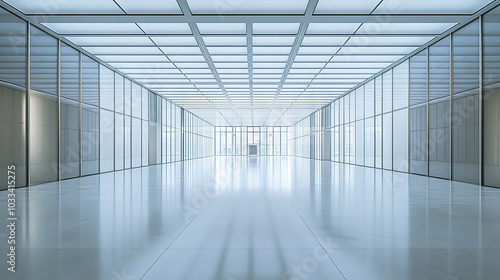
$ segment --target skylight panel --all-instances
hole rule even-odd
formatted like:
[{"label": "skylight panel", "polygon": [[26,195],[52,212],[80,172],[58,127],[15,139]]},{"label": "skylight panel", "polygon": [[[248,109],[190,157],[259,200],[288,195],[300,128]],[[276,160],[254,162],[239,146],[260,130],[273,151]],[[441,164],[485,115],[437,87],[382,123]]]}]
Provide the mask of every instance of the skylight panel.
[{"label": "skylight panel", "polygon": [[97,57],[107,62],[160,62],[168,62],[167,58],[164,56],[135,56],[131,55],[127,56],[115,55],[112,56],[108,55],[97,55]]},{"label": "skylight panel", "polygon": [[84,49],[91,53],[95,55],[104,54],[123,54],[127,55],[134,54],[153,54],[162,55],[161,51],[156,47],[152,46],[154,47],[138,47],[134,48],[124,47],[84,47]]},{"label": "skylight panel", "polygon": [[198,28],[199,30],[202,35],[217,34],[246,34],[246,27],[245,23],[197,23]]},{"label": "skylight panel", "polygon": [[112,1],[93,0],[79,1],[57,1],[53,3],[37,0],[5,0],[5,2],[20,10],[22,12],[26,14],[123,14],[123,11]]},{"label": "skylight panel", "polygon": [[339,49],[339,47],[300,47],[298,54],[316,54],[320,55],[323,54],[330,55],[334,55]]},{"label": "skylight panel", "polygon": [[58,34],[144,34],[134,23],[105,23],[107,24],[99,23],[45,23],[43,24]]},{"label": "skylight panel", "polygon": [[277,56],[263,56],[255,55],[257,56],[253,56],[253,61],[256,62],[285,62],[288,60],[288,56],[281,56],[283,55]]},{"label": "skylight panel", "polygon": [[358,23],[310,23],[307,30],[306,34],[352,34],[356,31],[360,24]]},{"label": "skylight panel", "polygon": [[275,0],[271,1],[265,0],[239,1],[229,1],[217,2],[202,0],[187,0],[190,9],[193,14],[215,14],[219,15],[230,14],[304,14],[309,0],[296,0],[292,1],[282,0]]},{"label": "skylight panel", "polygon": [[361,36],[352,37],[346,42],[346,46],[363,46],[392,45],[396,46],[401,45],[422,45],[434,38],[434,36],[424,37],[396,36],[398,37],[370,36],[365,37]]},{"label": "skylight panel", "polygon": [[354,3],[349,1],[339,0],[320,0],[314,12],[316,14],[369,14],[376,7],[380,0],[358,0]]},{"label": "skylight panel", "polygon": [[242,46],[247,45],[247,42],[246,37],[229,37],[225,36],[227,37],[203,37],[203,40],[206,46],[227,46],[240,45],[238,46],[244,45]]},{"label": "skylight panel", "polygon": [[92,45],[93,46],[100,46],[113,45],[128,46],[133,45],[154,46],[153,42],[148,38],[143,36],[139,37],[118,37],[115,36],[111,37],[67,37],[65,38],[80,46]]},{"label": "skylight panel", "polygon": [[418,47],[344,47],[337,53],[340,54],[404,54],[402,55],[407,54],[411,52],[417,48]]},{"label": "skylight panel", "polygon": [[297,34],[300,24],[298,23],[254,23],[253,26],[253,33],[256,34]]},{"label": "skylight panel", "polygon": [[444,32],[456,24],[452,23],[366,23],[358,30],[357,34],[440,34]]},{"label": "skylight panel", "polygon": [[167,36],[169,37],[151,37],[151,38],[157,45],[168,46],[180,46],[178,45],[187,46],[198,46],[198,45],[195,38],[190,36],[178,37],[173,37]]},{"label": "skylight panel", "polygon": [[216,55],[212,55],[211,57],[213,62],[246,62],[247,60],[247,56],[243,55],[233,56]]},{"label": "skylight panel", "polygon": [[207,47],[208,50],[210,54],[247,54],[247,48],[245,47]]},{"label": "skylight panel", "polygon": [[252,38],[253,42],[253,45],[256,46],[264,45],[277,46],[292,46],[295,40],[295,37],[260,37],[256,36]]},{"label": "skylight panel", "polygon": [[259,54],[289,54],[291,51],[291,47],[254,47],[253,49],[253,53],[258,55]]},{"label": "skylight panel", "polygon": [[325,37],[309,36],[305,36],[302,42],[302,46],[333,46],[342,45],[346,42],[349,37]]},{"label": "skylight panel", "polygon": [[406,1],[401,3],[401,5],[396,5],[391,1],[384,0],[374,12],[376,14],[396,14],[394,13],[403,14],[458,14],[456,13],[472,14],[491,2],[491,0],[476,0],[472,1],[468,0],[441,0],[437,1],[433,0]]},{"label": "skylight panel", "polygon": [[139,26],[148,34],[192,34],[192,32],[188,24],[186,23],[139,23]]},{"label": "skylight panel", "polygon": [[201,54],[201,52],[199,48],[197,47],[161,47],[161,49],[166,55],[179,54]]},{"label": "skylight panel", "polygon": [[145,3],[141,1],[133,0],[116,0],[120,7],[124,9],[127,14],[182,14],[182,13],[178,5],[176,0],[149,0]]},{"label": "skylight panel", "polygon": [[205,62],[205,58],[201,55],[193,55],[189,56],[177,55],[169,55],[168,57],[171,61],[175,63],[178,62]]}]

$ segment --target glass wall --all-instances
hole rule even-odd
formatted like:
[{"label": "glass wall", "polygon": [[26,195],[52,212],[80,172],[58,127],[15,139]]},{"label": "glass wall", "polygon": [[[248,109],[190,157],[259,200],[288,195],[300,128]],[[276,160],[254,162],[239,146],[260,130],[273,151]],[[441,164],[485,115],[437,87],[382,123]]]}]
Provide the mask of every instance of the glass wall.
[{"label": "glass wall", "polygon": [[[4,9],[0,8],[0,101],[0,168],[5,170],[14,163],[16,170],[16,186],[23,186],[112,171],[155,164],[213,155],[213,126],[162,97],[151,92],[64,42],[19,18]],[[7,188],[7,173],[1,172],[0,190]],[[185,127],[185,118],[189,118],[189,128]],[[190,150],[183,150],[185,140]]]},{"label": "glass wall", "polygon": [[[500,187],[500,12],[499,6],[419,52],[403,62],[368,80],[291,127],[290,154],[314,159],[323,143],[315,137],[331,131],[330,150],[332,161],[386,169],[491,186]],[[322,111],[328,119],[323,121],[331,126],[324,128],[316,125],[317,117]],[[315,152],[311,157],[309,150]]]},{"label": "glass wall", "polygon": [[[26,94],[24,89],[14,86],[0,84],[0,168],[5,171],[11,165],[15,165],[16,179],[16,186],[26,186],[27,182],[26,153]],[[7,172],[0,172],[0,190],[7,189]]]},{"label": "glass wall", "polygon": [[[483,115],[484,119],[483,125],[484,141],[483,139],[484,184],[491,186],[500,187],[500,105],[500,19],[500,7],[497,7],[489,13],[483,16],[483,76],[484,98],[483,96],[484,111]],[[471,101],[466,103],[468,108],[473,107],[469,111],[475,112],[476,106],[472,105],[478,100],[475,98],[473,103],[470,96]],[[469,128],[476,121],[468,121]]]},{"label": "glass wall", "polygon": [[[248,145],[257,145],[258,155],[270,156],[277,155],[288,155],[289,133],[288,127],[216,127],[215,132],[215,155],[248,155]],[[213,129],[208,132],[213,133]]]},{"label": "glass wall", "polygon": [[27,146],[26,129],[26,110],[27,52],[27,23],[0,7],[0,36],[2,39],[0,41],[0,170],[0,190],[7,189],[7,171],[9,165],[15,165],[16,171],[16,186],[27,186],[27,159],[26,150]]},{"label": "glass wall", "polygon": [[[214,156],[214,129],[212,125],[193,114],[187,111],[183,110],[183,117],[185,125],[182,128],[182,132],[184,139],[184,159],[193,159],[211,156]],[[231,154],[235,155],[241,151],[241,147],[236,148],[236,144],[241,142],[236,142],[236,128],[234,128],[234,133],[232,130],[226,138],[232,138],[233,142]],[[237,136],[241,136],[240,132]]]}]

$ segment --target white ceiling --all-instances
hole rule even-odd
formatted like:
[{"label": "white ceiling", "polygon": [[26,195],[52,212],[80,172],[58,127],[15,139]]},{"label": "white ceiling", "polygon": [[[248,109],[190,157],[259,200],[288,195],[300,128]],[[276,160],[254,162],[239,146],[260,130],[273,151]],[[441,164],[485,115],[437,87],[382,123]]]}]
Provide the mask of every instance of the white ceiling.
[{"label": "white ceiling", "polygon": [[48,5],[38,0],[4,0],[10,5],[113,66],[150,89],[166,97],[215,125],[291,125],[447,30],[492,1],[488,0],[418,0],[360,0],[352,2],[341,0],[255,0],[249,1],[219,0],[215,1],[197,0],[150,0],[146,1],[128,0],[60,0]]}]

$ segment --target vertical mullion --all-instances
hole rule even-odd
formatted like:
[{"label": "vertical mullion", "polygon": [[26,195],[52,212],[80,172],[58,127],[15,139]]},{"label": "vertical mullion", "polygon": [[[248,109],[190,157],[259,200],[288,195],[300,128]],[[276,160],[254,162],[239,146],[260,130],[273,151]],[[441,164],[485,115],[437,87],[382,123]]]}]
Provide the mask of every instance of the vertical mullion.
[{"label": "vertical mullion", "polygon": [[[430,138],[429,133],[430,129],[429,126],[430,122],[429,120],[430,116],[429,111],[430,107],[429,103],[430,87],[430,48],[427,48],[426,69],[426,101],[426,159],[427,165],[426,176],[429,176],[430,153]],[[450,39],[450,47],[451,45],[451,37]]]},{"label": "vertical mullion", "polygon": [[126,115],[125,106],[126,102],[125,97],[125,93],[126,89],[125,85],[126,79],[127,78],[123,77],[123,97],[122,95],[123,100],[122,109],[123,109],[122,122],[122,142],[123,148],[122,146],[123,157],[122,162],[123,166],[123,170],[127,169],[126,168],[125,160],[126,156],[125,151],[125,133],[126,135],[125,128]]},{"label": "vertical mullion", "polygon": [[392,159],[391,162],[391,171],[395,170],[394,169],[394,123],[394,68],[390,70],[392,71],[391,75],[391,100],[392,98],[391,107],[391,151],[392,149],[391,154]]},{"label": "vertical mullion", "polygon": [[27,22],[27,49],[26,72],[26,98],[25,102],[26,108],[25,116],[26,120],[26,125],[25,129],[26,133],[26,174],[27,178],[26,184],[29,188],[30,184],[31,186],[30,175],[31,170],[30,165],[30,107],[30,90],[31,84],[30,86],[31,80],[31,23]]},{"label": "vertical mullion", "polygon": [[410,68],[410,63],[409,59],[408,59],[407,80],[407,101],[408,99],[407,106],[407,173],[410,173],[410,157],[411,153],[410,148],[411,148],[410,143],[410,137],[411,139],[410,130]]},{"label": "vertical mullion", "polygon": [[61,43],[60,39],[57,39],[57,120],[58,118],[57,123],[58,127],[57,132],[57,138],[58,156],[57,154],[58,170],[57,178],[60,182],[61,178]]},{"label": "vertical mullion", "polygon": [[[373,111],[374,115],[373,116],[373,162],[373,168],[377,168],[376,160],[377,156],[377,146],[376,129],[377,125],[376,121],[377,115],[376,109],[377,99],[377,80],[375,77],[373,80],[373,99],[374,97]],[[380,78],[378,79],[381,79],[381,75],[379,76]]]},{"label": "vertical mullion", "polygon": [[380,168],[383,169],[384,169],[384,133],[383,135],[384,122],[383,118],[384,114],[384,106],[383,108],[384,101],[383,103],[384,97],[384,77],[385,73],[380,75],[380,79],[379,79],[381,83],[380,90],[381,88],[381,98],[380,102],[381,110],[380,114],[381,120],[381,128],[380,126],[381,134],[381,164]]},{"label": "vertical mullion", "polygon": [[449,180],[452,180],[453,176],[453,89],[453,79],[454,81],[453,74],[453,66],[454,68],[453,59],[453,32],[450,36],[450,57],[449,55],[450,62],[450,66],[449,86],[450,90],[449,95],[449,120],[448,118],[449,124]]},{"label": "vertical mullion", "polygon": [[479,176],[479,180],[478,184],[482,187],[484,180],[484,176],[483,171],[484,173],[483,165],[484,167],[483,156],[483,151],[484,145],[483,141],[484,139],[483,135],[484,127],[483,118],[484,120],[483,111],[484,92],[483,81],[483,16],[480,16],[478,20],[479,20],[479,99],[478,103],[479,107],[479,128],[478,126],[479,131],[478,135],[479,139],[478,144],[479,148],[478,151],[479,153],[478,158]]},{"label": "vertical mullion", "polygon": [[[99,153],[98,168],[98,174],[102,173],[101,172],[101,155],[100,151],[102,147],[102,143],[100,143],[101,129],[101,98],[100,100],[101,90],[100,82],[101,76],[101,67],[98,67],[97,69],[98,77],[97,81],[98,85],[98,130],[99,148],[98,155]],[[83,61],[81,58],[81,62],[82,68],[83,70]],[[83,56],[83,54],[80,55]]]},{"label": "vertical mullion", "polygon": [[113,171],[116,171],[116,75],[117,75],[113,70]]},{"label": "vertical mullion", "polygon": [[[83,136],[82,115],[82,53],[78,51],[79,60],[78,64],[79,80],[78,90],[79,94],[79,121],[78,119],[79,125],[79,141],[78,145],[79,155],[79,176],[82,176],[83,172],[83,161],[82,154],[83,156],[82,147]],[[99,170],[100,168],[99,164],[100,162],[100,158],[99,156],[98,165]]]}]

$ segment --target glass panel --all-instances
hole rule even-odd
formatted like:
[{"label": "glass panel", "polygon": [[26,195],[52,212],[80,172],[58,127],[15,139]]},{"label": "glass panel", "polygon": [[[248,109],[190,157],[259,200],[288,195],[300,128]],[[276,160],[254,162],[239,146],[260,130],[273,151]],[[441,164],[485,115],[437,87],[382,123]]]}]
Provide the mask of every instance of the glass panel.
[{"label": "glass panel", "polygon": [[381,117],[380,115],[375,117],[375,167],[378,168],[382,168],[382,115]]},{"label": "glass panel", "polygon": [[409,71],[408,67],[410,62],[406,61],[401,64],[393,69],[393,106],[394,110],[407,107],[408,105],[408,92],[409,88],[408,83],[408,77]]},{"label": "glass panel", "polygon": [[[0,168],[5,171],[0,173],[0,190],[7,189],[8,176],[8,166],[14,164],[16,171],[16,187],[26,186],[27,182],[26,165],[26,95],[24,90],[19,89],[0,84]],[[1,14],[2,18],[5,15]],[[2,59],[0,55],[0,61]]]},{"label": "glass panel", "polygon": [[375,91],[374,93],[375,88],[375,84],[374,80],[373,80],[369,82],[364,86],[365,90],[365,94],[364,107],[365,116],[364,117],[366,118],[374,116],[375,96],[374,97]]},{"label": "glass panel", "polygon": [[[0,23],[0,38],[7,38],[9,39],[0,40],[0,80],[6,81],[17,85],[26,86],[26,74],[27,46],[27,26],[25,21],[13,15],[9,12],[1,8],[0,9],[0,18],[2,19]],[[5,180],[1,183],[3,184],[8,181]]]},{"label": "glass panel", "polygon": [[99,106],[99,64],[85,55],[82,55],[82,102],[90,105]]},{"label": "glass panel", "polygon": [[[500,53],[498,47],[500,43],[500,21],[498,20],[500,16],[500,8],[498,7],[483,16],[483,41],[484,47],[483,51],[484,75],[483,80],[486,86],[484,96],[484,131],[483,140],[484,146],[483,150],[484,156],[484,184],[490,186],[500,187],[500,114],[498,113],[500,106]],[[469,120],[469,131],[471,122]],[[467,144],[472,145],[473,142]]]},{"label": "glass panel", "polygon": [[114,138],[114,113],[107,110],[101,109],[100,112],[100,172],[106,172],[114,170],[114,147],[115,143]]},{"label": "glass panel", "polygon": [[408,109],[402,109],[394,112],[393,113],[393,169],[397,171],[401,171],[408,172]]},{"label": "glass panel", "polygon": [[387,113],[383,115],[383,168],[385,169],[392,170],[392,164],[393,152],[392,154],[393,149],[392,142],[393,144],[392,131],[393,126],[392,123],[392,113]]},{"label": "glass panel", "polygon": [[410,86],[410,106],[426,103],[427,101],[427,49],[420,52],[416,55],[410,58]]},{"label": "glass panel", "polygon": [[82,148],[81,146],[82,152],[81,156],[82,160],[82,176],[87,175],[99,173],[99,110],[97,107],[81,104],[82,108]]},{"label": "glass panel", "polygon": [[363,34],[381,34],[379,35],[388,34],[422,34],[437,35],[442,33],[450,28],[456,24],[454,23],[418,23],[420,24],[408,23],[384,22],[383,24],[377,23],[364,23],[361,27],[356,33]]},{"label": "glass panel", "polygon": [[124,116],[124,159],[125,163],[124,168],[125,168],[127,169],[131,167],[131,117],[129,116]]},{"label": "glass panel", "polygon": [[124,111],[124,79],[121,75],[115,74],[115,112],[119,113],[123,113]]},{"label": "glass panel", "polygon": [[[475,21],[454,33],[453,38],[453,85],[452,130],[453,148],[452,155],[453,161],[452,178],[455,180],[473,183],[478,183],[479,179],[479,137],[477,136],[479,132],[479,103],[478,99],[479,87],[479,22]],[[487,59],[485,59],[485,74],[487,71]],[[448,121],[449,116],[445,115],[443,118]],[[446,124],[448,128],[450,124]]]},{"label": "glass panel", "polygon": [[139,1],[123,0],[116,1],[124,11],[129,14],[182,14],[182,13],[176,1],[174,0],[148,1],[147,5]]},{"label": "glass panel", "polygon": [[[356,162],[356,151],[357,153],[356,147],[357,149],[356,142],[356,136],[355,122],[351,122],[351,123],[347,125],[348,132],[345,132],[349,134],[348,140],[349,138],[349,151],[348,155],[349,155],[347,163],[355,164]],[[361,141],[361,140],[362,139],[358,140]]]},{"label": "glass panel", "polygon": [[61,82],[61,96],[77,101],[81,100],[80,99],[79,85],[80,83],[80,54],[78,51],[62,42],[61,43]]},{"label": "glass panel", "polygon": [[364,160],[365,148],[365,133],[364,120],[360,120],[355,122],[355,155],[356,161],[355,163],[359,165],[363,165],[365,164]]},{"label": "glass panel", "polygon": [[357,30],[360,25],[359,23],[310,23],[307,30],[306,34],[352,34]]},{"label": "glass panel", "polygon": [[383,81],[383,106],[382,104],[383,109],[383,113],[391,112],[392,110],[392,106],[393,94],[392,89],[393,83],[393,79],[392,75],[393,71],[389,70],[388,72],[384,73],[382,77]]},{"label": "glass panel", "polygon": [[[274,150],[273,155],[281,155],[281,146],[280,148],[281,142],[281,138],[280,127],[274,127],[273,140],[273,141],[272,145],[274,146]],[[271,146],[271,143],[270,144]]]},{"label": "glass panel", "polygon": [[142,166],[147,166],[149,163],[149,130],[148,121],[144,120],[142,122]]},{"label": "glass panel", "polygon": [[158,149],[158,138],[159,136],[158,131],[159,127],[156,123],[149,122],[149,159],[149,165],[157,164],[159,160],[160,160],[158,154],[162,151]]},{"label": "glass panel", "polygon": [[55,38],[40,30],[32,26],[31,31],[31,39],[30,43],[31,49],[30,73],[31,73],[30,87],[41,92],[57,95],[58,63],[58,47],[57,49],[58,42]]},{"label": "glass panel", "polygon": [[97,0],[77,1],[60,1],[52,3],[33,1],[24,1],[8,0],[4,2],[9,3],[26,14],[35,14],[40,13],[44,15],[50,13],[51,13],[55,8],[58,14],[90,14],[101,13],[105,14],[116,13],[122,14],[123,13],[115,3]]},{"label": "glass panel", "polygon": [[115,113],[114,142],[114,150],[115,164],[114,169],[117,170],[122,170],[124,166],[124,118],[122,114],[116,113]]},{"label": "glass panel", "polygon": [[61,109],[60,118],[61,123],[60,126],[60,150],[61,154],[60,158],[61,164],[60,171],[61,169],[61,178],[64,179],[76,177],[80,176],[80,162],[79,139],[80,136],[79,131],[80,124],[79,119],[79,103],[61,97],[60,111]]},{"label": "glass panel", "polygon": [[353,5],[353,3],[342,1],[338,1],[320,0],[315,10],[315,14],[370,14],[371,12],[377,5],[381,1],[377,0],[370,0],[360,1],[356,2],[356,5]]},{"label": "glass panel", "polygon": [[[410,165],[409,172],[423,175],[427,175],[427,169],[428,171],[427,162],[427,106],[424,104],[423,106],[419,106],[410,108]],[[397,138],[396,141],[400,141]]]},{"label": "glass panel", "polygon": [[33,91],[30,95],[30,140],[30,178],[32,184],[38,184],[47,182],[56,181],[58,176],[58,167],[56,163],[58,162],[58,130],[57,101],[56,97],[39,93]]},{"label": "glass panel", "polygon": [[367,118],[365,121],[365,132],[364,136],[365,144],[364,142],[365,160],[365,166],[374,167],[375,159],[375,132],[374,119],[372,116],[371,118]]},{"label": "glass panel", "polygon": [[374,99],[375,105],[375,115],[380,115],[382,112],[382,104],[383,106],[382,99],[382,76],[380,76],[375,79],[375,101]]},{"label": "glass panel", "polygon": [[114,91],[115,86],[114,77],[115,75],[113,71],[101,65],[99,74],[100,74],[100,103],[101,108],[103,108],[112,111],[114,110]]},{"label": "glass panel", "polygon": [[281,127],[281,155],[288,155],[288,149],[287,145],[289,136],[288,133],[288,128],[286,127]]},{"label": "glass panel", "polygon": [[227,14],[304,14],[308,2],[307,0],[285,1],[287,0],[272,1],[258,0],[250,1],[228,2],[213,2],[202,0],[187,0],[189,6],[193,14],[216,14],[220,15]]},{"label": "glass panel", "polygon": [[298,23],[253,23],[253,34],[297,34],[300,24]]},{"label": "glass panel", "polygon": [[141,102],[142,96],[141,88],[138,84],[134,83],[132,83],[132,99],[131,110],[132,116],[137,118],[141,118],[142,114],[141,113],[142,106]]},{"label": "glass panel", "polygon": [[132,91],[131,93],[132,87],[132,83],[130,80],[126,79],[125,79],[124,98],[124,114],[125,114],[129,116],[131,115],[132,103],[131,105],[132,99],[131,100]]},{"label": "glass panel", "polygon": [[398,13],[405,14],[427,14],[431,13],[440,14],[452,13],[459,14],[472,14],[485,5],[492,1],[490,0],[479,0],[475,1],[461,0],[457,1],[447,0],[436,1],[430,0],[420,0],[422,1],[404,3],[404,5],[395,5],[395,2],[387,1],[383,1],[377,8],[374,13],[389,14],[394,14],[397,8]]},{"label": "glass panel", "polygon": [[149,120],[149,91],[144,88],[142,88],[142,119],[145,120]]},{"label": "glass panel", "polygon": [[435,101],[430,102],[429,107],[429,176],[439,177],[448,179],[450,176],[450,118],[449,111],[450,109],[449,96]]},{"label": "glass panel", "polygon": [[450,92],[450,36],[441,40],[429,48],[429,100],[431,101],[438,98],[449,96]]},{"label": "glass panel", "polygon": [[198,28],[201,34],[205,35],[206,34],[246,34],[246,25],[243,23],[197,23]]}]

